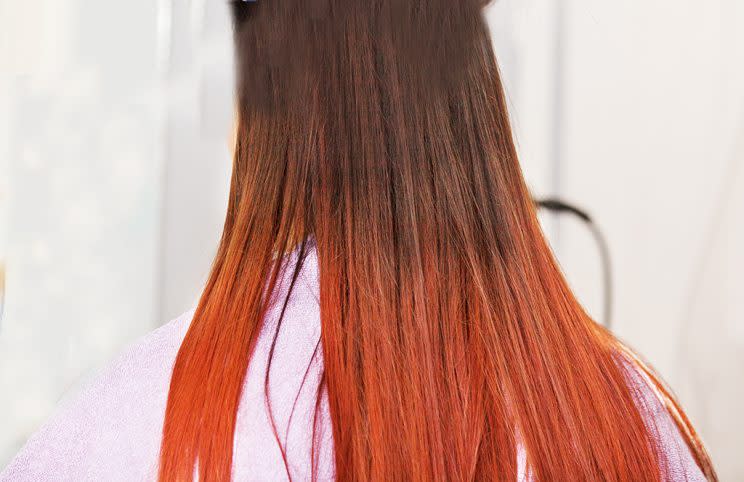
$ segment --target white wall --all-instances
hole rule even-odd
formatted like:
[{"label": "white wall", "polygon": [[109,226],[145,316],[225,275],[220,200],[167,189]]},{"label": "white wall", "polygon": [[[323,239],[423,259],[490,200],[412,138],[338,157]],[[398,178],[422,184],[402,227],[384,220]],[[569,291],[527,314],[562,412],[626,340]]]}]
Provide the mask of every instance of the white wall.
[{"label": "white wall", "polygon": [[[512,107],[515,132],[526,177],[535,195],[557,195],[590,211],[608,238],[614,270],[615,332],[649,360],[677,393],[712,454],[722,480],[744,480],[744,460],[738,455],[744,443],[744,416],[738,408],[744,396],[744,120],[744,4],[738,0],[716,0],[702,3],[685,0],[627,1],[623,2],[574,0],[559,3],[539,0],[502,0],[490,7],[489,16]],[[569,216],[546,224],[547,232],[567,276],[590,313],[602,316],[602,274],[595,242],[587,228]]]},{"label": "white wall", "polygon": [[554,184],[556,159],[553,123],[557,105],[554,100],[555,89],[551,79],[555,78],[559,64],[554,43],[557,34],[556,3],[549,0],[500,0],[492,4],[486,11],[508,101],[510,108],[515,138],[519,149],[522,166],[528,183],[535,195],[541,196],[551,192]]},{"label": "white wall", "polygon": [[[598,1],[572,0],[564,3],[565,28],[562,130],[564,134],[559,194],[590,209],[608,235],[613,255],[616,284],[615,331],[650,360],[676,390],[711,451],[723,480],[744,480],[744,459],[736,455],[744,444],[744,416],[737,408],[744,397],[744,260],[742,253],[744,234],[744,34],[744,3],[738,0],[714,0]],[[557,252],[576,288],[591,310],[598,312],[600,276],[590,236],[575,223],[562,224]]]},{"label": "white wall", "polygon": [[190,3],[161,0],[164,15],[170,19],[167,30],[168,46],[164,56],[165,137],[163,141],[164,175],[160,254],[160,296],[158,302],[157,320],[164,321],[176,317],[196,302],[216,251],[226,211],[231,159],[229,140],[232,127],[234,108],[233,94],[232,37],[226,3],[207,0],[194,0]]}]

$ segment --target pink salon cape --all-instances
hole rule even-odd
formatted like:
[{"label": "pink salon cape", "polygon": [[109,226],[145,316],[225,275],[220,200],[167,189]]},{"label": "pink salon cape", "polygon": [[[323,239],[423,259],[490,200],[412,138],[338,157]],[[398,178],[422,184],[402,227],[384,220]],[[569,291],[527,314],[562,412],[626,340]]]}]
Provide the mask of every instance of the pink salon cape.
[{"label": "pink salon cape", "polygon": [[[181,342],[190,324],[194,311],[190,311],[153,332],[131,346],[88,384],[65,397],[51,417],[31,438],[0,475],[0,482],[91,481],[143,481],[156,479],[161,433],[172,368]],[[320,336],[317,271],[317,260],[312,251],[306,261],[280,327],[271,366],[270,400],[281,443],[285,446],[292,481],[310,480],[312,427],[318,381],[322,368],[322,357],[312,358]],[[288,477],[278,444],[271,427],[265,401],[264,381],[271,342],[277,326],[278,310],[274,310],[267,318],[246,378],[237,420],[234,447],[233,479],[240,481],[285,481]],[[705,481],[671,418],[638,374],[632,377],[638,388],[640,403],[649,423],[668,456],[671,480]],[[333,445],[326,401],[321,406],[320,428],[319,475],[321,480],[333,480]],[[524,452],[519,450],[520,480],[527,480]],[[309,366],[308,376],[304,385],[302,381]]]}]

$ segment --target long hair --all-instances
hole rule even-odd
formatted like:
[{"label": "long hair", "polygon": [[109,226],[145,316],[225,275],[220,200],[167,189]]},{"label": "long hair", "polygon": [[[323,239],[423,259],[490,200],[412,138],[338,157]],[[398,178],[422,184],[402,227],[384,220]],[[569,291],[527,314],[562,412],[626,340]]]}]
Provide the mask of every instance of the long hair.
[{"label": "long hair", "polygon": [[337,480],[416,481],[517,480],[517,448],[525,449],[529,475],[539,481],[561,480],[652,481],[665,479],[665,456],[640,409],[626,367],[648,376],[678,425],[700,467],[711,480],[716,479],[708,457],[684,414],[654,376],[619,342],[589,318],[570,291],[545,240],[519,167],[497,65],[479,0],[260,0],[234,3],[238,112],[237,140],[227,218],[213,268],[174,366],[164,424],[159,473],[161,481],[191,480],[196,466],[203,482],[230,479],[236,414],[252,351],[272,303],[280,278],[296,279],[311,243],[318,259],[323,373],[318,391],[328,395]]}]

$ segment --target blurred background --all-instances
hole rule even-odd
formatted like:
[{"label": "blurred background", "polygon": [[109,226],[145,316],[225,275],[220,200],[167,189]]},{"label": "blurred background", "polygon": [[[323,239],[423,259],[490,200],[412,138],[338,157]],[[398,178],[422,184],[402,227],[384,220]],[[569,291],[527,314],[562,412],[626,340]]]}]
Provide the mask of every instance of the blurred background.
[{"label": "blurred background", "polygon": [[[228,12],[224,0],[0,0],[0,274],[0,292],[0,406],[0,467],[5,465],[68,389],[101,367],[127,344],[193,306],[207,274],[223,221],[230,167],[229,136],[232,120],[232,56]],[[671,385],[707,444],[723,481],[744,480],[744,412],[740,409],[744,394],[744,3],[740,0],[592,0],[499,0],[486,11],[505,80],[525,176],[536,197],[558,196],[589,211],[606,235],[612,256],[614,283],[614,331],[647,358]],[[590,312],[601,318],[603,286],[600,259],[592,234],[573,217],[544,215],[545,230],[572,285]]]}]

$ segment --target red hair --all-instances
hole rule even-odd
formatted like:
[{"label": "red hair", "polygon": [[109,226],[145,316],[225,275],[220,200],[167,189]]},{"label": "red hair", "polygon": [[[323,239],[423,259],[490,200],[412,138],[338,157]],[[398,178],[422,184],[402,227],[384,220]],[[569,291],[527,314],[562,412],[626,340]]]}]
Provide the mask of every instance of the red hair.
[{"label": "red hair", "polygon": [[[230,479],[236,414],[251,353],[270,305],[286,301],[275,296],[278,280],[287,274],[296,278],[310,241],[317,246],[324,373],[319,393],[327,393],[333,432],[336,477],[340,480],[516,480],[518,444],[525,449],[529,473],[536,480],[654,481],[666,478],[664,454],[635,401],[626,366],[645,373],[672,414],[705,476],[716,480],[710,461],[681,409],[643,364],[586,314],[569,289],[544,238],[518,164],[496,62],[479,0],[316,0],[268,2],[235,5],[239,116],[232,184],[224,232],[209,280],[175,362],[166,412],[160,462],[160,480],[192,480],[195,465],[203,482]],[[291,265],[284,254],[297,250],[300,262]]]}]

